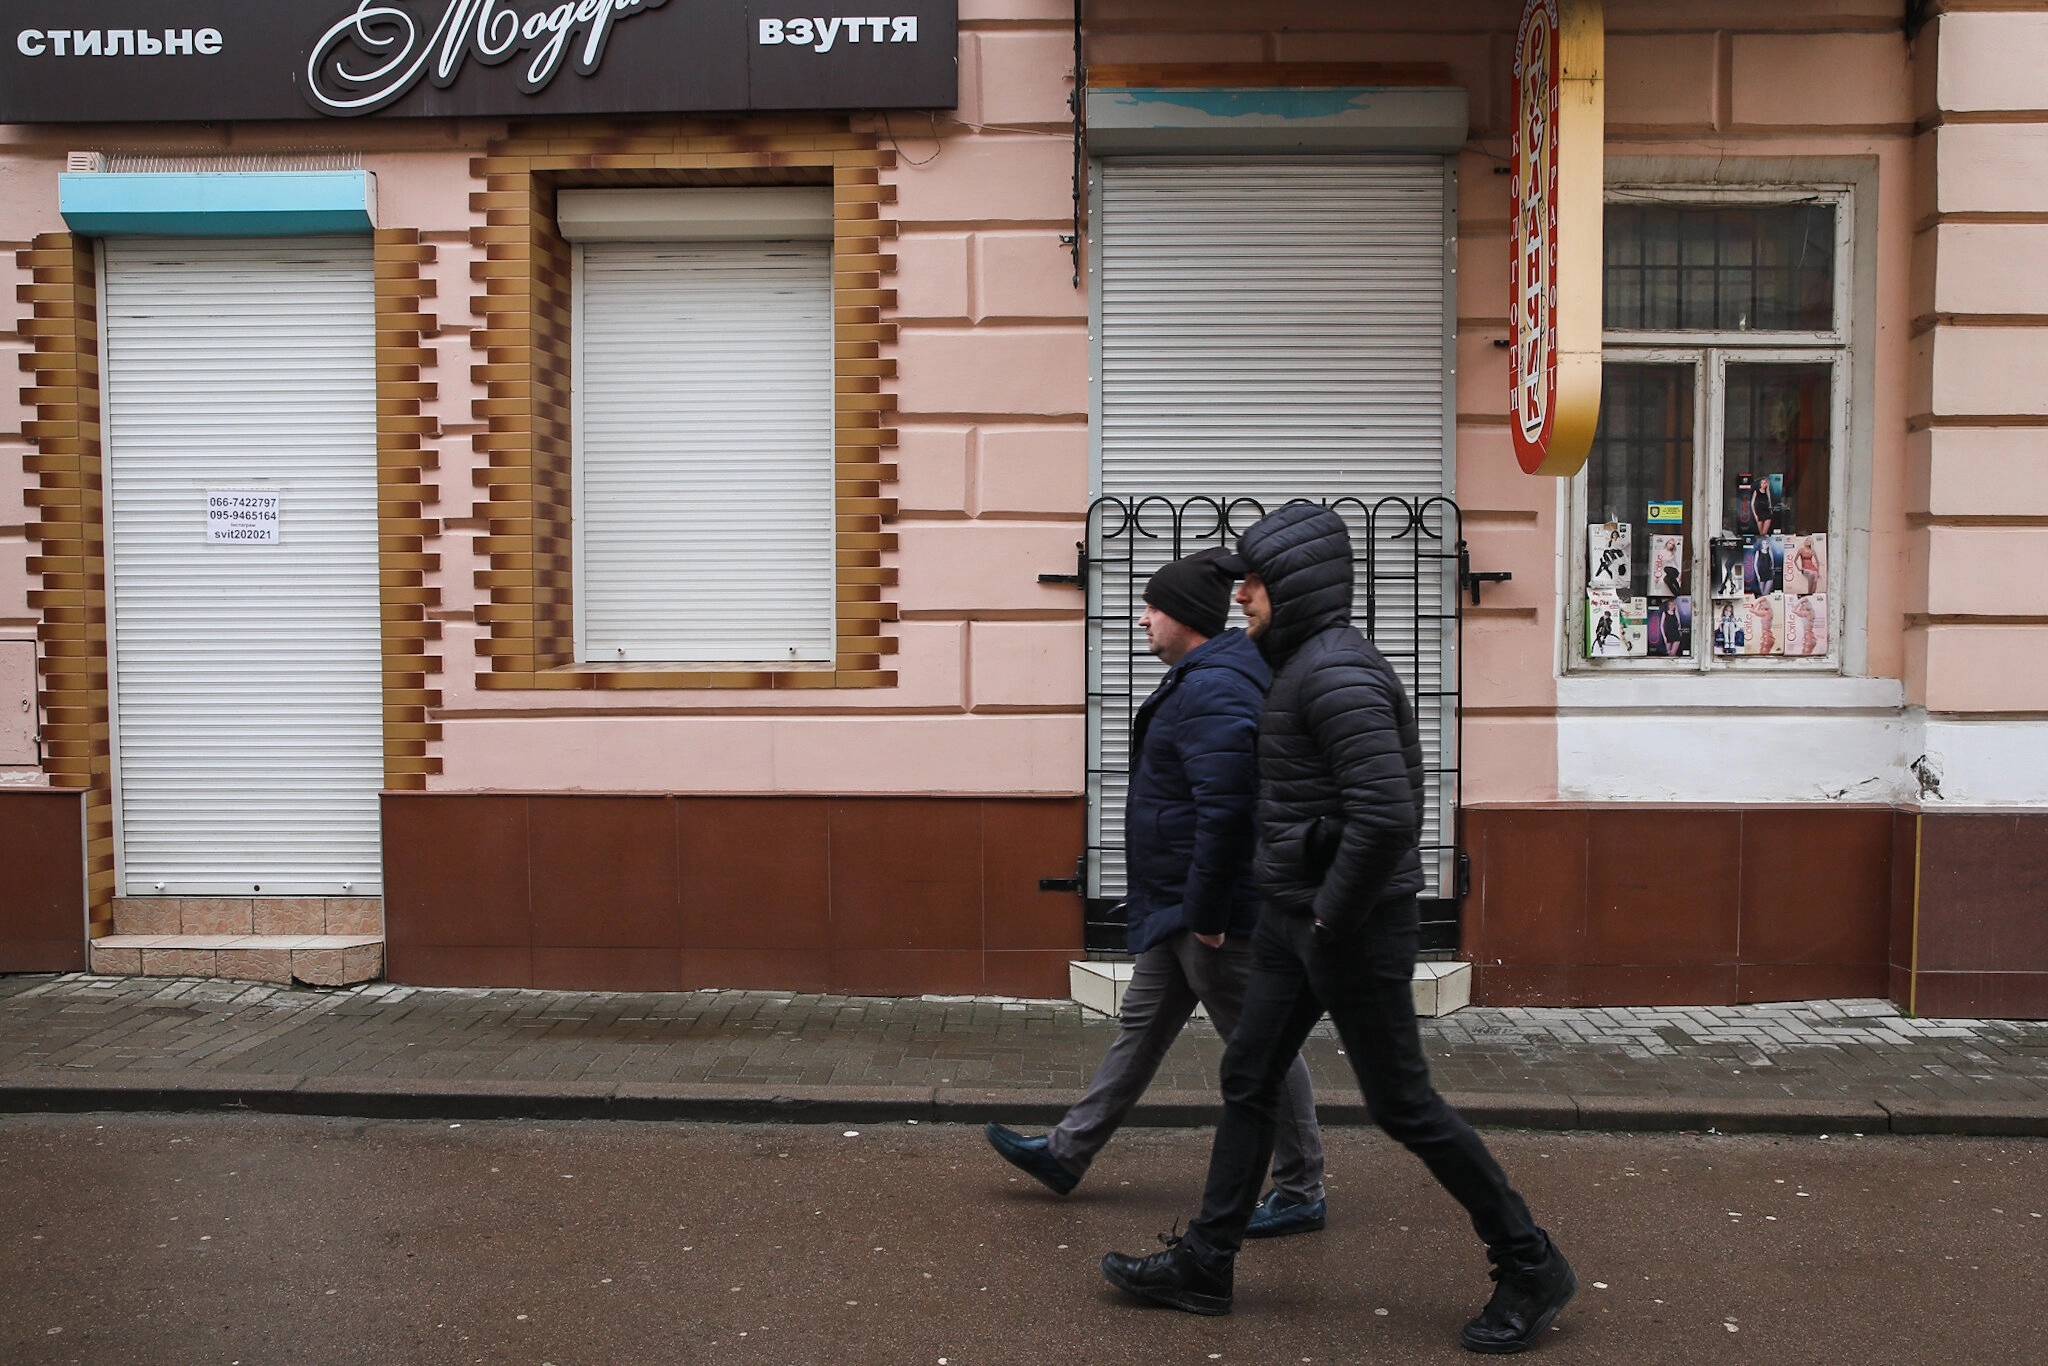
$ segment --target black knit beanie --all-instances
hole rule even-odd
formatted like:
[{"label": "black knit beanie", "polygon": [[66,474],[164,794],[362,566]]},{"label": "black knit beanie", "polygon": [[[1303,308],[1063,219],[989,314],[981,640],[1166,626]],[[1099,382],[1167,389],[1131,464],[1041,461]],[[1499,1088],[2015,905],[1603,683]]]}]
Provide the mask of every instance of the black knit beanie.
[{"label": "black knit beanie", "polygon": [[1168,563],[1152,575],[1143,593],[1144,601],[1207,638],[1221,634],[1227,623],[1233,580],[1217,563],[1227,553],[1219,548],[1212,548]]}]

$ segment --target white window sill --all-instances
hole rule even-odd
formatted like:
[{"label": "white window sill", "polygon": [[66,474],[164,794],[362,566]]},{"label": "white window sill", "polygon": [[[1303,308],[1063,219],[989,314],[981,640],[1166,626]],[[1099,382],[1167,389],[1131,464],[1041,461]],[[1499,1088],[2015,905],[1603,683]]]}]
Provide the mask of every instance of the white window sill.
[{"label": "white window sill", "polygon": [[1897,679],[1814,676],[1686,672],[1669,676],[1646,676],[1642,674],[1572,675],[1557,679],[1557,703],[1559,712],[1631,710],[1658,711],[1899,711],[1905,704],[1903,684]]}]

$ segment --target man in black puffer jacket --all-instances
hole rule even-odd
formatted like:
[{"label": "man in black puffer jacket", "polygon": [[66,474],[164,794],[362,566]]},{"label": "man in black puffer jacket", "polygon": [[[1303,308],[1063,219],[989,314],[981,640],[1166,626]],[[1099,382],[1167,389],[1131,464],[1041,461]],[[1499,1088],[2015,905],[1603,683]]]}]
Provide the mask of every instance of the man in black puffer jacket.
[{"label": "man in black puffer jacket", "polygon": [[[1071,1192],[1143,1093],[1199,1000],[1226,1040],[1237,1025],[1249,973],[1250,939],[1260,906],[1251,868],[1258,718],[1271,673],[1244,631],[1226,628],[1232,578],[1218,566],[1225,552],[1209,550],[1171,562],[1151,576],[1142,623],[1151,651],[1171,667],[1134,718],[1125,823],[1129,951],[1137,958],[1121,1007],[1121,1027],[1083,1097],[1047,1136],[1026,1137],[992,1121],[984,1132],[999,1154],[1061,1195]],[[1286,1075],[1272,1159],[1273,1192],[1253,1215],[1247,1235],[1272,1237],[1324,1227],[1323,1159],[1308,1068],[1297,1056]]]},{"label": "man in black puffer jacket", "polygon": [[1238,593],[1252,635],[1274,672],[1260,728],[1257,874],[1265,906],[1254,937],[1251,984],[1221,1070],[1225,1108],[1215,1139],[1201,1213],[1169,1250],[1141,1259],[1110,1253],[1101,1266],[1110,1283],[1146,1299],[1203,1314],[1229,1312],[1233,1269],[1273,1143],[1279,1084],[1326,1009],[1336,1025],[1374,1121],[1418,1156],[1467,1211],[1491,1258],[1496,1287],[1490,1303],[1461,1333],[1463,1346],[1480,1353],[1515,1353],[1533,1344],[1576,1289],[1576,1278],[1484,1145],[1431,1087],[1411,998],[1422,874],[1417,848],[1424,801],[1424,769],[1417,721],[1400,681],[1384,657],[1350,624],[1353,572],[1349,534],[1340,516],[1304,502],[1262,518],[1242,536],[1233,569],[1247,576]]}]

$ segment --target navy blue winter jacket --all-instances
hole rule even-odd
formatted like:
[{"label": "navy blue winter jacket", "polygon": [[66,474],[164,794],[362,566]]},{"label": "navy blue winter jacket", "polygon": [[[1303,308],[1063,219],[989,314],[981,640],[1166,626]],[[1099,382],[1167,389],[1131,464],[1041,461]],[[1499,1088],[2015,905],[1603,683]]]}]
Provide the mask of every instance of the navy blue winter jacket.
[{"label": "navy blue winter jacket", "polygon": [[1235,627],[1204,643],[1173,666],[1136,715],[1132,739],[1133,762],[1125,816],[1129,950],[1136,954],[1183,928],[1206,934],[1248,935],[1258,912],[1258,896],[1252,872],[1253,814],[1257,784],[1255,746],[1270,672],[1258,649]]}]

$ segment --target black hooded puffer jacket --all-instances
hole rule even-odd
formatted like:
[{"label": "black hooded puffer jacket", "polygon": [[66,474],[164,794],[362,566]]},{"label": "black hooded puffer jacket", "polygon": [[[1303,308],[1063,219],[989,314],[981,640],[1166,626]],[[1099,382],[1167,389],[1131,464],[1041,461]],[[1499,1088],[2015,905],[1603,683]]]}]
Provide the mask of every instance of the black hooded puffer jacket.
[{"label": "black hooded puffer jacket", "polygon": [[1272,620],[1256,642],[1275,674],[1263,712],[1258,743],[1259,778],[1257,875],[1264,902],[1285,914],[1312,915],[1340,936],[1380,903],[1416,894],[1424,887],[1417,847],[1425,796],[1423,759],[1417,720],[1400,680],[1384,656],[1351,624],[1353,572],[1349,534],[1340,515],[1306,503],[1289,505],[1254,524],[1239,540],[1239,554],[1264,583],[1272,601]]}]

